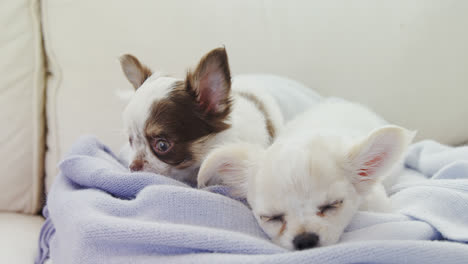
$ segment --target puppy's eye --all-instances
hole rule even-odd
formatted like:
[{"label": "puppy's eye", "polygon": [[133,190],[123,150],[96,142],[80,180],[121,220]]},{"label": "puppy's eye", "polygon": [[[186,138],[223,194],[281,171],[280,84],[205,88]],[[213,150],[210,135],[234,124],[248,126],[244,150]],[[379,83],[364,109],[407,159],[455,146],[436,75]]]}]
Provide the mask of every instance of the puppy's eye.
[{"label": "puppy's eye", "polygon": [[267,216],[260,216],[260,218],[262,221],[269,222],[284,222],[284,214],[277,214],[279,215]]},{"label": "puppy's eye", "polygon": [[323,217],[327,211],[333,210],[338,208],[343,204],[343,200],[337,200],[331,203],[320,206],[318,209],[317,215]]},{"label": "puppy's eye", "polygon": [[133,144],[133,138],[131,137],[129,137],[129,143],[131,147]]},{"label": "puppy's eye", "polygon": [[167,140],[163,139],[155,139],[152,145],[153,150],[159,154],[164,154],[170,151],[173,145],[172,143]]}]

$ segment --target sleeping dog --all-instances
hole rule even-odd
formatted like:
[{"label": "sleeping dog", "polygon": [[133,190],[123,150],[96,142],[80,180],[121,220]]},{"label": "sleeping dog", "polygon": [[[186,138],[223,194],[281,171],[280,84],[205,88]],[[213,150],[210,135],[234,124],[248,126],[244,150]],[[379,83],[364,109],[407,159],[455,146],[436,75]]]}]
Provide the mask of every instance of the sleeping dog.
[{"label": "sleeping dog", "polygon": [[121,57],[121,66],[126,77],[135,88],[135,92],[123,113],[124,124],[131,149],[129,168],[133,171],[145,171],[157,173],[190,183],[195,183],[197,172],[202,161],[208,152],[217,145],[228,142],[248,142],[266,146],[270,144],[283,124],[283,117],[277,102],[264,87],[258,87],[233,79],[232,83],[227,53],[224,48],[218,48],[211,51],[202,58],[195,69],[188,72],[185,79],[180,79],[155,73],[133,56],[128,54]]},{"label": "sleeping dog", "polygon": [[259,224],[274,242],[286,248],[299,250],[336,243],[358,209],[377,211],[389,211],[391,207],[381,181],[386,176],[402,168],[402,156],[415,133],[397,126],[388,125],[375,114],[363,106],[353,103],[335,100],[325,102],[299,116],[288,124],[272,145],[266,149],[262,146],[248,143],[226,145],[216,149],[207,156],[200,169],[198,177],[199,187],[216,184],[224,184],[232,187],[231,195],[246,198]]}]

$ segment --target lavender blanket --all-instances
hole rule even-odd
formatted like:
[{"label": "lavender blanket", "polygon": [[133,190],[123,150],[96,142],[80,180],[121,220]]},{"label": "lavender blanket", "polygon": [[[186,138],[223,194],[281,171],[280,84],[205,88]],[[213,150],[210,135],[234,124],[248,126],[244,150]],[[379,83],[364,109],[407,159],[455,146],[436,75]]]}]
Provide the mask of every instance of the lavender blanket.
[{"label": "lavender blanket", "polygon": [[428,141],[413,145],[406,160],[408,168],[391,190],[393,203],[398,210],[392,214],[361,212],[356,215],[338,245],[296,252],[290,252],[271,243],[259,227],[247,206],[240,201],[227,197],[224,187],[214,187],[204,190],[198,190],[163,176],[147,173],[130,173],[114,154],[94,137],[84,137],[77,142],[60,166],[60,172],[47,199],[47,207],[44,211],[47,219],[42,229],[39,244],[39,253],[36,263],[43,263],[49,256],[54,263],[438,263],[468,263],[468,147],[451,148]]}]

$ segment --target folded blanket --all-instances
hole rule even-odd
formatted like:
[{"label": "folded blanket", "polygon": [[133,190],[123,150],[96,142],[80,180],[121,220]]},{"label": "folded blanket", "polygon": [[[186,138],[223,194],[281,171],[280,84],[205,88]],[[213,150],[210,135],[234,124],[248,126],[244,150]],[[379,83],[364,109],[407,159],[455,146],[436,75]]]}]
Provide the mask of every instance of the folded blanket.
[{"label": "folded blanket", "polygon": [[84,137],[77,142],[60,166],[60,172],[47,199],[46,220],[40,236],[40,251],[36,263],[43,263],[49,256],[54,263],[438,263],[468,263],[468,147],[452,148],[428,141],[413,145],[406,160],[407,169],[391,190],[396,212],[391,214],[359,212],[348,227],[338,245],[293,252],[281,248],[270,242],[257,223],[248,207],[241,201],[228,197],[226,188],[219,186],[199,190],[163,176],[143,172],[131,173],[108,148],[92,137]]}]

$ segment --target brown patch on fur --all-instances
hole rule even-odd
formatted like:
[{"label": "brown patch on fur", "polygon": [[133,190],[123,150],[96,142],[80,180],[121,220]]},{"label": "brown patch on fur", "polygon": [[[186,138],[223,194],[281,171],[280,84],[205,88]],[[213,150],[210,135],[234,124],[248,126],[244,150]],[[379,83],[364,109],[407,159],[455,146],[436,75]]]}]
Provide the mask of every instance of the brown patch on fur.
[{"label": "brown patch on fur", "polygon": [[254,95],[250,93],[246,92],[238,92],[239,95],[252,102],[256,107],[263,115],[265,119],[266,127],[270,137],[270,143],[276,136],[276,131],[272,121],[270,118],[268,113],[263,103]]},{"label": "brown patch on fur", "polygon": [[208,138],[213,135],[229,128],[231,125],[225,122],[230,112],[230,102],[224,111],[215,113],[211,112],[206,112],[197,100],[196,94],[186,91],[187,83],[180,81],[175,85],[167,98],[154,102],[151,108],[150,118],[146,121],[145,128],[145,135],[150,145],[154,144],[155,139],[162,138],[175,144],[169,152],[162,155],[153,151],[153,153],[158,159],[179,169],[187,168],[196,162],[200,145]]},{"label": "brown patch on fur", "polygon": [[316,215],[320,217],[324,217],[326,215],[322,212],[317,212]]},{"label": "brown patch on fur", "polygon": [[288,222],[284,221],[278,234],[278,236],[281,236],[282,235],[286,228],[287,223]]},{"label": "brown patch on fur", "polygon": [[129,82],[133,85],[136,90],[142,85],[144,81],[152,75],[152,71],[148,67],[144,65],[134,56],[130,54],[125,54],[120,57],[120,61],[122,69]]}]

